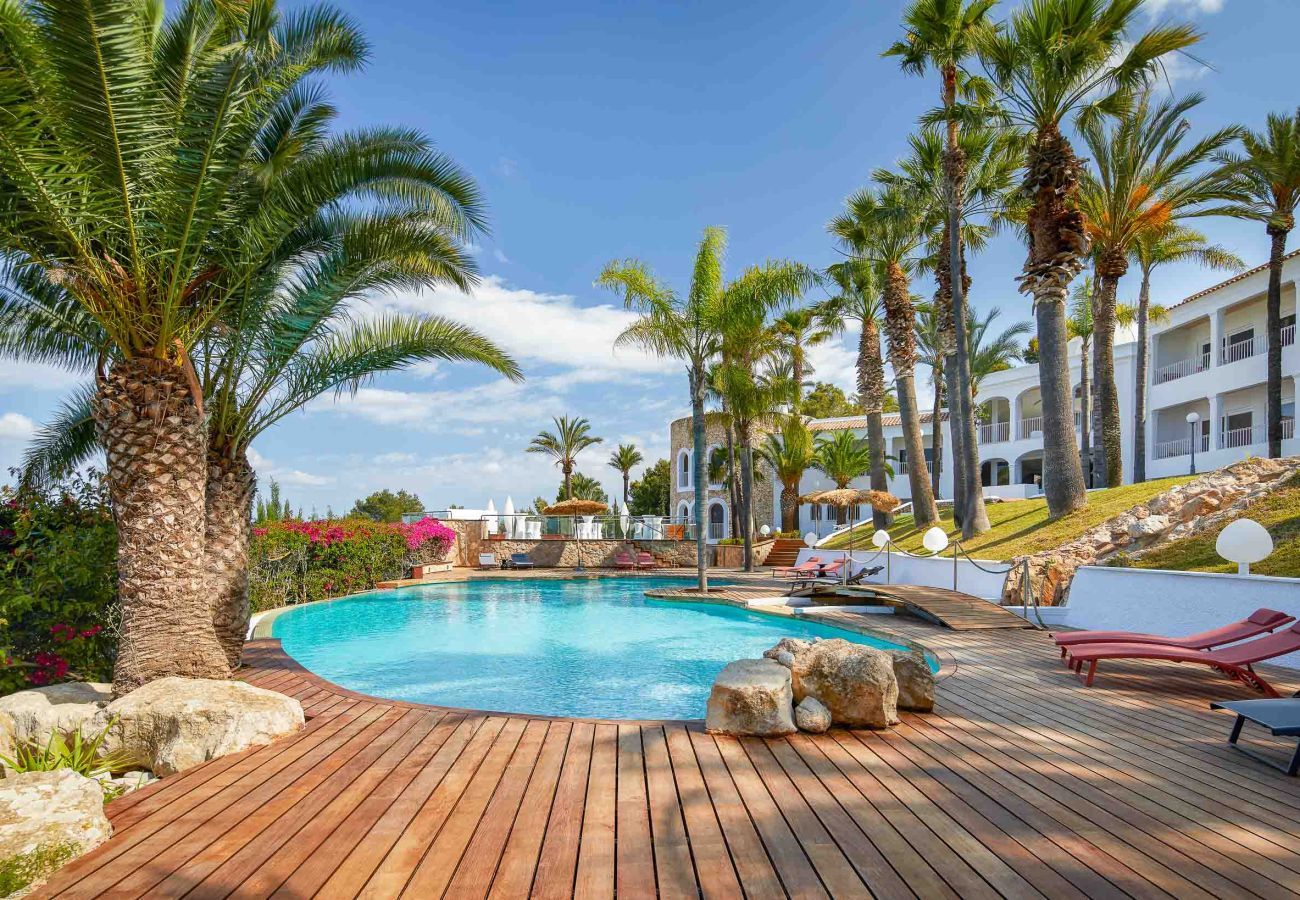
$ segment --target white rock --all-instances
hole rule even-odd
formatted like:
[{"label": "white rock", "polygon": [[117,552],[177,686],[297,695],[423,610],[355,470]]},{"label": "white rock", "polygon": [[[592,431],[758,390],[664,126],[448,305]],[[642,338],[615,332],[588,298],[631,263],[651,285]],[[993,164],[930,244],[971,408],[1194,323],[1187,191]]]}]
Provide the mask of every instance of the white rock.
[{"label": "white rock", "polygon": [[834,723],[842,726],[883,728],[897,723],[898,684],[890,655],[880,650],[841,639],[829,639],[814,643],[805,654],[796,654],[795,665],[791,671],[795,701],[800,702],[809,695],[816,698],[829,709]]},{"label": "white rock", "polygon": [[112,699],[112,688],[110,684],[72,682],[20,691],[0,698],[0,754],[11,755],[16,742],[30,740],[45,743],[54,731],[65,733],[76,730]]},{"label": "white rock", "polygon": [[791,670],[770,659],[743,659],[728,664],[715,679],[707,705],[706,730],[712,733],[737,735],[778,736],[794,733],[796,729],[792,714]]},{"label": "white rock", "polygon": [[795,709],[794,717],[797,727],[803,731],[813,733],[823,733],[831,727],[832,717],[827,707],[814,697],[810,695],[804,698]]},{"label": "white rock", "polygon": [[208,760],[261,745],[298,730],[305,720],[299,701],[280,694],[239,682],[169,677],[150,682],[101,709],[89,723],[88,730],[100,730],[116,719],[104,747],[108,752],[123,751],[160,776],[178,772]]},{"label": "white rock", "polygon": [[103,810],[103,793],[98,782],[80,775],[70,769],[61,769],[53,771],[12,774],[0,780],[0,861],[41,850],[47,854],[62,849],[68,853],[67,859],[57,860],[58,864],[92,849],[107,840],[111,834],[111,825]]},{"label": "white rock", "polygon": [[1171,524],[1170,517],[1163,515],[1151,515],[1144,519],[1134,521],[1128,525],[1128,532],[1131,537],[1142,538],[1160,535],[1169,529]]}]

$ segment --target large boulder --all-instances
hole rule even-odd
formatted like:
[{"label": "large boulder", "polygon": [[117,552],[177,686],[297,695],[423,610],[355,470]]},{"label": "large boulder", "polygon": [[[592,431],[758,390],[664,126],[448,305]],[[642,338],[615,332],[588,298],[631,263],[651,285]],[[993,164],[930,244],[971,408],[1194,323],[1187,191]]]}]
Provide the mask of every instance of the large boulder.
[{"label": "large boulder", "polygon": [[73,682],[25,690],[0,698],[0,754],[11,755],[15,745],[21,741],[34,740],[41,743],[47,742],[54,731],[65,733],[77,730],[112,699],[112,687],[108,684]]},{"label": "large boulder", "polygon": [[897,723],[898,685],[890,655],[877,649],[837,638],[812,642],[803,652],[793,653],[792,686],[796,704],[811,695],[819,700],[830,712],[835,724],[851,727],[883,728]]},{"label": "large boulder", "polygon": [[215,758],[267,743],[298,730],[304,723],[303,709],[296,699],[240,682],[167,677],[144,685],[100,710],[89,724],[89,729],[100,730],[112,724],[105,747],[108,752],[123,751],[161,777]]},{"label": "large boulder", "polygon": [[111,825],[104,812],[104,796],[99,782],[80,775],[70,769],[59,769],[54,771],[11,774],[0,781],[0,861],[26,870],[25,874],[37,880],[73,857],[87,852],[107,840],[111,834]]},{"label": "large boulder", "polygon": [[714,682],[707,705],[706,728],[709,732],[734,735],[779,736],[794,733],[796,729],[792,714],[791,670],[770,659],[741,659],[725,666]]},{"label": "large boulder", "polygon": [[908,651],[890,651],[894,672],[898,685],[898,708],[929,713],[933,708],[935,695],[935,677],[923,653],[917,649]]},{"label": "large boulder", "polygon": [[831,712],[816,698],[810,695],[805,697],[795,708],[794,715],[796,726],[802,731],[813,733],[822,733],[828,730],[832,724]]}]

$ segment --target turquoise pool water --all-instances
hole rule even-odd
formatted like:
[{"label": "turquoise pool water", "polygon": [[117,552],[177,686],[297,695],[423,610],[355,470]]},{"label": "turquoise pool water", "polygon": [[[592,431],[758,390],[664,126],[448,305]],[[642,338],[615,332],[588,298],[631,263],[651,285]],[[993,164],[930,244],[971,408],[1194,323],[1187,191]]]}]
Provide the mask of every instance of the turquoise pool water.
[{"label": "turquoise pool water", "polygon": [[605,578],[585,580],[501,580],[409,587],[290,609],[276,618],[271,631],[289,654],[315,673],[342,686],[374,696],[440,705],[529,714],[626,719],[702,719],[711,683],[724,664],[742,657],[757,657],[783,636],[839,638],[888,649],[896,646],[863,635],[799,619],[777,617],[728,606],[651,600],[643,595],[648,588],[685,586],[685,580],[666,578]]}]

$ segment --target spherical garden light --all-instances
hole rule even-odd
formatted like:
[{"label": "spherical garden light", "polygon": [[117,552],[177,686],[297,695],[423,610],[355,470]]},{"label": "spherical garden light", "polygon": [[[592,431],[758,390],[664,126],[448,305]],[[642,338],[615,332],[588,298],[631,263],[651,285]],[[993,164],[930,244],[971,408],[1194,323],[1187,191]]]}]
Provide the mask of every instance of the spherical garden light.
[{"label": "spherical garden light", "polygon": [[891,537],[888,531],[879,528],[873,535],[871,541],[875,548],[882,549],[890,543]]},{"label": "spherical garden light", "polygon": [[1249,565],[1267,558],[1273,551],[1273,541],[1267,530],[1262,525],[1252,520],[1243,518],[1232,522],[1221,531],[1216,541],[1216,552],[1223,558],[1238,564],[1238,573],[1242,575],[1249,574]]},{"label": "spherical garden light", "polygon": [[924,548],[933,554],[938,554],[948,547],[949,541],[947,534],[940,526],[932,526],[924,535],[922,541]]},{"label": "spherical garden light", "polygon": [[809,531],[804,535],[803,540],[806,546],[810,548],[815,547],[819,539],[817,532]]},{"label": "spherical garden light", "polygon": [[771,534],[772,529],[770,525],[765,524],[760,528],[760,532],[762,536],[766,537]]}]

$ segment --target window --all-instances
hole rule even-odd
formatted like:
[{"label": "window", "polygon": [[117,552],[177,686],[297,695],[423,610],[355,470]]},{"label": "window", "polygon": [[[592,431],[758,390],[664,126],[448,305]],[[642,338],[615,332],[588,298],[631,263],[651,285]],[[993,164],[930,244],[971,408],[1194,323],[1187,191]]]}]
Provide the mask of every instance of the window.
[{"label": "window", "polygon": [[1232,431],[1251,428],[1253,424],[1253,411],[1247,411],[1230,414],[1225,418],[1225,430]]},{"label": "window", "polygon": [[1253,327],[1234,333],[1228,337],[1228,346],[1232,347],[1249,341],[1253,341],[1254,333]]},{"label": "window", "polygon": [[691,451],[683,449],[679,454],[679,466],[678,485],[679,489],[684,490],[692,488],[692,456]]},{"label": "window", "polygon": [[822,508],[820,504],[810,504],[810,519],[814,522],[818,522],[822,519],[821,512]]}]

